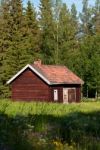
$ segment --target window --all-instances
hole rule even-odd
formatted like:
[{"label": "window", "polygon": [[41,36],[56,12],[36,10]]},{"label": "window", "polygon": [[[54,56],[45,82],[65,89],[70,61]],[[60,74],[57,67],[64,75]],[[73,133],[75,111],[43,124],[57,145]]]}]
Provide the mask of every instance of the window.
[{"label": "window", "polygon": [[54,101],[57,101],[58,99],[58,90],[56,88],[54,91]]}]

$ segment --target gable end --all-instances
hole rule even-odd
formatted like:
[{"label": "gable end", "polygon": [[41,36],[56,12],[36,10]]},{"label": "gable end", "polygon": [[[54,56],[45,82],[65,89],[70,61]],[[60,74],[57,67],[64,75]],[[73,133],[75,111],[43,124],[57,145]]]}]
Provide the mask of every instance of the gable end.
[{"label": "gable end", "polygon": [[50,85],[50,81],[47,79],[36,70],[35,68],[28,64],[29,65],[27,65],[23,68],[9,80],[8,79],[7,84],[9,84],[13,81],[21,74],[27,69],[29,68],[31,71],[35,73],[48,84]]}]

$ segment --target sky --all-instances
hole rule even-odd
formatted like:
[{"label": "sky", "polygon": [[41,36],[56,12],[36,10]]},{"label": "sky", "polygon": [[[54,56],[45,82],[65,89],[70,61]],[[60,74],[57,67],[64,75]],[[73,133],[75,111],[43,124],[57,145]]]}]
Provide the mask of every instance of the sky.
[{"label": "sky", "polygon": [[[77,8],[78,12],[81,12],[82,8],[82,0],[62,0],[62,2],[66,3],[69,9],[74,2]],[[36,7],[40,6],[39,5],[39,0],[31,0],[31,1],[34,5]],[[89,0],[89,5],[93,5],[92,6],[95,4],[95,0]],[[26,2],[27,3],[28,0],[23,0],[25,5]]]}]

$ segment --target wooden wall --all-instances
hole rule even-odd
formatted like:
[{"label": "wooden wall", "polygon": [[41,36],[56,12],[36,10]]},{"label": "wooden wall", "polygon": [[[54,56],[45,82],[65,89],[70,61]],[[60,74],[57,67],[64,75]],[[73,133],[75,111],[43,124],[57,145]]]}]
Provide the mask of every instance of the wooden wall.
[{"label": "wooden wall", "polygon": [[[53,85],[51,88],[51,99],[53,99],[53,95],[54,93],[53,92],[56,88],[58,91],[58,102],[64,103],[63,102],[63,88],[76,88],[75,92],[76,90],[76,101],[74,102],[80,102],[81,98],[81,85],[73,84],[69,85]],[[71,102],[70,100],[69,103]],[[73,103],[73,100],[72,101]]]},{"label": "wooden wall", "polygon": [[50,90],[48,85],[43,81],[34,73],[30,70],[28,69],[22,73],[17,79],[15,79],[11,85],[12,93],[12,99],[17,100],[24,100],[28,101],[33,100],[38,100],[42,101],[45,100],[50,101]]},{"label": "wooden wall", "polygon": [[13,81],[11,85],[12,94],[12,98],[13,100],[17,100],[32,101],[30,100],[41,101],[55,102],[57,101],[54,101],[54,90],[57,89],[58,91],[58,99],[57,103],[58,102],[63,103],[63,88],[71,88],[75,87],[76,89],[76,102],[80,102],[81,96],[81,86],[79,85],[54,85],[50,86],[48,85],[34,73],[29,69],[28,69],[24,71],[18,78]]},{"label": "wooden wall", "polygon": [[[62,86],[58,85],[54,85],[52,86],[51,87],[51,100],[53,100],[53,102],[63,102],[63,90]],[[58,90],[58,101],[54,101],[54,90]]]}]

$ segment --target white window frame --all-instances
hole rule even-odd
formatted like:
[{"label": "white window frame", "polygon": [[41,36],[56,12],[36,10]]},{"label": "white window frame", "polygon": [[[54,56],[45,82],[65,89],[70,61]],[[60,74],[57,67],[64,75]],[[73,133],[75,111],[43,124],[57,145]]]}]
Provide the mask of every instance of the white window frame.
[{"label": "white window frame", "polygon": [[59,90],[55,89],[53,90],[54,100],[54,101],[58,101],[58,91]]}]

